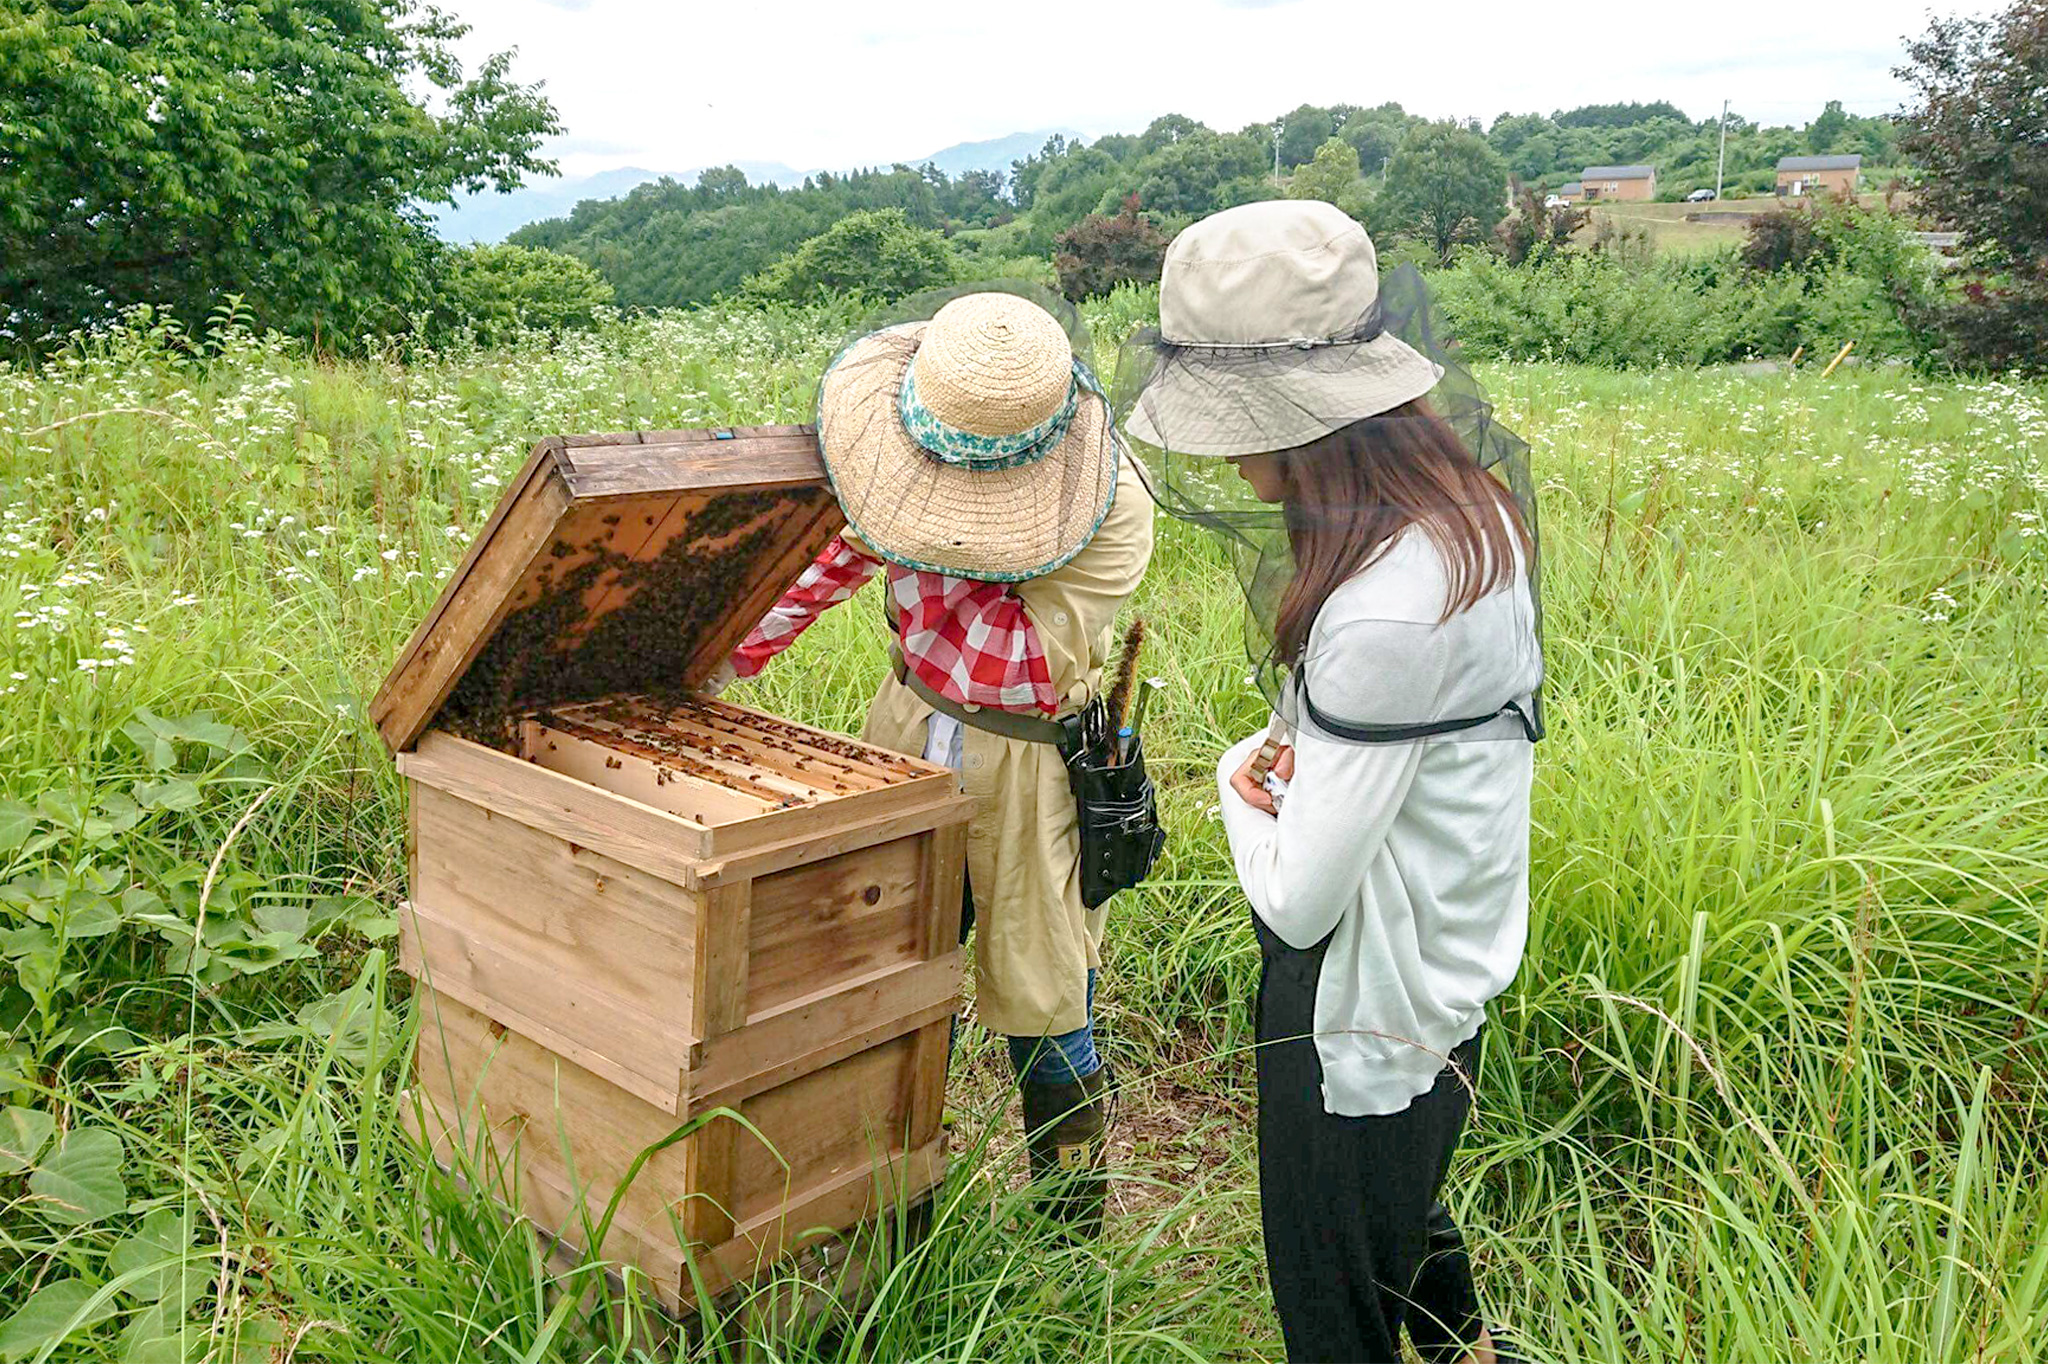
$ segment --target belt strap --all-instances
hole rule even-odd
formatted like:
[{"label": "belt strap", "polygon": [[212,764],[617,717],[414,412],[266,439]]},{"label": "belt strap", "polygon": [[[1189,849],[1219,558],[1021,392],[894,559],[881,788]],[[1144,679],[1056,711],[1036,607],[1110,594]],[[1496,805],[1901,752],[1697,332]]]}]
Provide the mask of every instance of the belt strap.
[{"label": "belt strap", "polygon": [[1062,726],[1054,720],[1035,718],[1007,711],[985,708],[971,710],[932,689],[908,668],[896,644],[891,640],[890,653],[896,678],[935,711],[945,714],[966,726],[1015,740],[1059,746],[1063,742],[1064,732]]}]

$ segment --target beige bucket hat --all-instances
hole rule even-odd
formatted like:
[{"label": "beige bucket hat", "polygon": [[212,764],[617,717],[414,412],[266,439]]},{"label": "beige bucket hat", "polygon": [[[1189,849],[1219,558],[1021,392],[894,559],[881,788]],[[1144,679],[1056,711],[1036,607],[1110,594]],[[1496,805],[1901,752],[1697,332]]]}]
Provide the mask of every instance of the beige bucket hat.
[{"label": "beige bucket hat", "polygon": [[1129,435],[1146,445],[1180,454],[1225,457],[1289,449],[1427,394],[1444,374],[1442,368],[1382,326],[1376,251],[1362,226],[1333,205],[1312,199],[1250,203],[1201,219],[1174,238],[1163,263],[1156,361],[1148,366],[1124,421]]},{"label": "beige bucket hat", "polygon": [[1009,582],[1041,576],[1069,562],[1090,541],[1111,507],[1120,454],[1105,396],[1058,321],[1042,307],[1012,293],[980,292],[953,298],[928,319],[874,331],[847,347],[825,373],[819,396],[818,436],[825,467],[852,529],[879,554],[903,567],[986,581]]}]

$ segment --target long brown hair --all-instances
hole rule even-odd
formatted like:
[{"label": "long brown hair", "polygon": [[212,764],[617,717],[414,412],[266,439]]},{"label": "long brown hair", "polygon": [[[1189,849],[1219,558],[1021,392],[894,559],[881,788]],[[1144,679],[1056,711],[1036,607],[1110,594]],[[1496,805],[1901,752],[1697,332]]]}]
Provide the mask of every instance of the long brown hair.
[{"label": "long brown hair", "polygon": [[1275,627],[1276,656],[1290,663],[1302,657],[1316,615],[1331,591],[1383,555],[1400,530],[1419,525],[1445,560],[1450,588],[1442,620],[1447,620],[1513,580],[1517,540],[1526,556],[1531,547],[1528,531],[1507,488],[1478,464],[1454,430],[1421,398],[1278,454],[1287,484],[1283,504],[1296,573],[1280,598]]}]

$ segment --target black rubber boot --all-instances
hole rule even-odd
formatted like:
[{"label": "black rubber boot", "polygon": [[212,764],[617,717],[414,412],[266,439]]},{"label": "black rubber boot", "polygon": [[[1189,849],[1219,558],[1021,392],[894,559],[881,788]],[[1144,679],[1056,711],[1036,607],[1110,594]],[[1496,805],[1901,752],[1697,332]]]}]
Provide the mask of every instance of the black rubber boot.
[{"label": "black rubber boot", "polygon": [[1045,1188],[1035,1204],[1039,1212],[1077,1240],[1097,1238],[1102,1230],[1107,1187],[1106,1138],[1112,1103],[1112,1079],[1106,1066],[1077,1082],[1027,1083],[1021,1088],[1032,1182]]}]

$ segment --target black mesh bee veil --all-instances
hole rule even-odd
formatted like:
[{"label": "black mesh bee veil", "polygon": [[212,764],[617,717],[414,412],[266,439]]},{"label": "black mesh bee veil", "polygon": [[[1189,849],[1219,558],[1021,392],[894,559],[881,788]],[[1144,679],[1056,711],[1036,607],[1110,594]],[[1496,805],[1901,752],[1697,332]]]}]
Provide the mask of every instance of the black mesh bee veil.
[{"label": "black mesh bee veil", "polygon": [[[1119,425],[1131,441],[1161,509],[1217,535],[1227,552],[1245,600],[1244,640],[1253,682],[1289,724],[1312,723],[1335,737],[1361,742],[1395,742],[1446,736],[1531,740],[1540,737],[1542,661],[1538,518],[1526,443],[1500,423],[1482,387],[1461,360],[1418,272],[1406,266],[1361,289],[1355,320],[1331,336],[1216,345],[1141,329],[1121,347],[1111,392]],[[1470,614],[1462,627],[1485,630],[1484,661],[1448,678],[1422,675],[1451,617]]]}]

